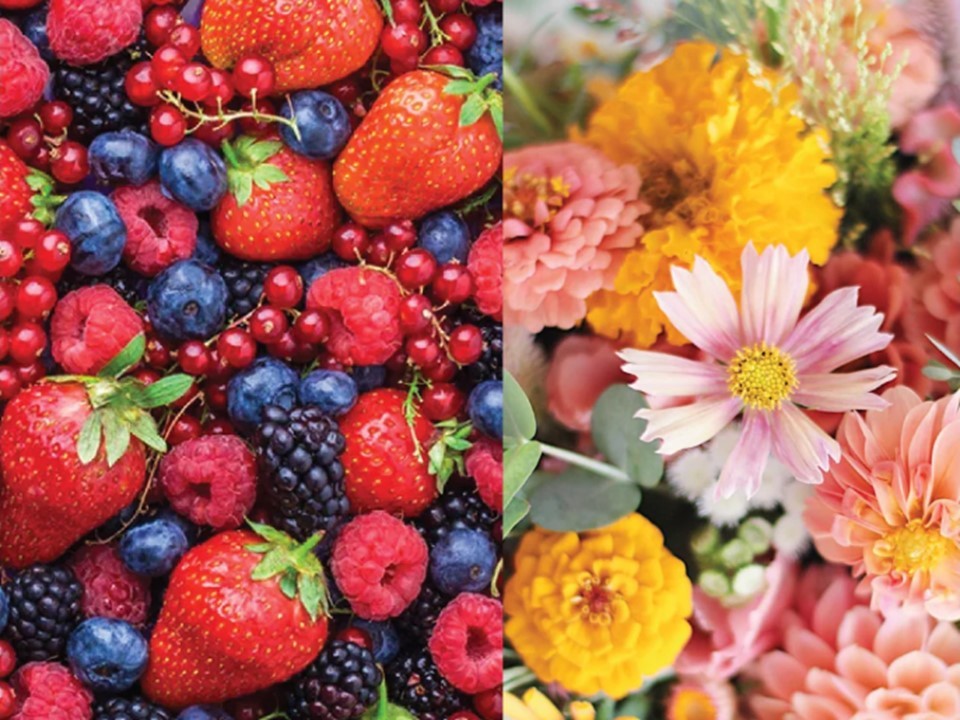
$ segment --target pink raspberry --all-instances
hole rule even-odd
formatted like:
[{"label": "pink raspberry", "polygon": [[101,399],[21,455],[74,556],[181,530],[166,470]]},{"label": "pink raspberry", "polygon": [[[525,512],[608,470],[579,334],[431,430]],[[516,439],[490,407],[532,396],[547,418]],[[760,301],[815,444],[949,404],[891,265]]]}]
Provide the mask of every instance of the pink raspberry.
[{"label": "pink raspberry", "polygon": [[499,320],[502,313],[502,303],[503,231],[502,222],[485,230],[472,246],[468,258],[468,267],[474,279],[476,287],[474,298],[478,308],[485,314]]},{"label": "pink raspberry", "polygon": [[138,334],[144,331],[142,319],[123,299],[117,292],[107,285],[92,285],[69,293],[57,304],[51,322],[51,341],[53,357],[68,373],[90,375],[100,372]]},{"label": "pink raspberry", "polygon": [[399,320],[399,313],[402,296],[396,282],[382,273],[359,267],[334,269],[319,278],[311,285],[307,298],[307,307],[311,309],[325,309],[329,315],[331,327],[327,348],[336,359],[347,365],[376,365],[384,363],[401,347],[402,337]]},{"label": "pink raspberry", "polygon": [[218,530],[237,528],[254,505],[256,498],[257,468],[255,455],[240,438],[234,435],[207,435],[179,444],[162,459],[159,480],[161,488],[175,511],[197,524],[210,526]]},{"label": "pink raspberry", "polygon": [[474,694],[497,687],[502,681],[503,624],[501,603],[496,600],[474,593],[461,593],[441,611],[428,644],[432,656],[440,672],[450,683],[463,692]]},{"label": "pink raspberry", "polygon": [[502,446],[499,442],[485,436],[475,439],[473,446],[467,451],[465,458],[465,464],[468,474],[474,479],[480,497],[490,508],[499,513],[503,511],[503,470],[502,466],[503,452]]},{"label": "pink raspberry", "polygon": [[12,683],[16,696],[18,709],[12,720],[92,720],[92,695],[74,675],[63,665],[50,662],[32,662],[21,667],[13,676]]},{"label": "pink raspberry", "polygon": [[395,517],[383,511],[375,511],[355,518],[342,529],[335,544],[332,561],[332,571],[338,586],[358,616],[369,620],[382,621],[399,615],[418,595],[426,575],[429,556],[427,545],[418,532]]},{"label": "pink raspberry", "polygon": [[36,48],[9,19],[0,18],[0,77],[3,81],[0,85],[0,118],[12,117],[28,110],[40,100],[49,78],[49,69]]},{"label": "pink raspberry", "polygon": [[112,198],[127,229],[127,242],[124,248],[123,257],[126,264],[139,274],[150,277],[154,276],[177,261],[191,257],[195,250],[199,223],[196,215],[188,208],[166,197],[161,191],[161,185],[157,180],[140,187],[132,186],[119,188],[113,193]]},{"label": "pink raspberry", "polygon": [[47,28],[51,49],[58,58],[74,65],[90,65],[111,56],[135,42],[139,34],[143,18],[141,0],[111,0],[107,2],[100,0],[51,0],[47,20]]},{"label": "pink raspberry", "polygon": [[150,604],[150,584],[148,579],[132,573],[121,560],[118,546],[113,544],[83,546],[70,558],[69,565],[85,590],[80,604],[85,617],[107,617],[123,620],[134,625],[142,625],[147,620]]}]

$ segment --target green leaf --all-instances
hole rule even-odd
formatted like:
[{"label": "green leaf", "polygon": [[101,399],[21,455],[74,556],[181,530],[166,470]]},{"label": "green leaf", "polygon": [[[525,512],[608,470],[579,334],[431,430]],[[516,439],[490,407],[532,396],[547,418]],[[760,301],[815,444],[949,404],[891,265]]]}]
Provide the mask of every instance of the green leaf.
[{"label": "green leaf", "polygon": [[663,476],[663,457],[657,451],[656,444],[639,441],[646,427],[646,420],[633,417],[639,409],[647,407],[644,396],[625,385],[615,385],[605,390],[594,406],[591,418],[591,435],[597,448],[610,462],[626,472],[630,477],[644,487],[655,487]]},{"label": "green leaf", "polygon": [[289,559],[289,555],[282,547],[275,547],[265,554],[263,558],[254,569],[251,574],[251,578],[256,581],[261,581],[266,580],[288,570],[290,566]]},{"label": "green leaf", "polygon": [[939,382],[948,382],[952,380],[957,376],[956,372],[948,368],[944,365],[936,361],[930,361],[923,369],[923,375],[933,380]]},{"label": "green leaf", "polygon": [[272,164],[267,163],[260,166],[254,171],[254,179],[258,186],[264,189],[268,189],[270,185],[275,184],[291,182],[290,176],[280,168]]},{"label": "green leaf", "polygon": [[282,592],[287,598],[292,600],[296,598],[297,594],[297,575],[295,571],[289,570],[280,580],[279,585]]},{"label": "green leaf", "polygon": [[636,510],[640,502],[641,494],[638,486],[602,477],[581,469],[571,469],[559,474],[537,474],[538,482],[529,494],[532,520],[541,527],[556,531],[583,531],[605,526]]},{"label": "green leaf", "polygon": [[476,81],[476,75],[469,69],[464,67],[451,65],[432,66],[432,68],[452,78]]},{"label": "green leaf", "polygon": [[388,0],[380,0],[380,5],[383,12],[390,26],[394,26],[395,24],[393,12],[392,3]]},{"label": "green leaf", "polygon": [[461,452],[468,450],[472,447],[472,443],[468,441],[452,436],[445,438],[445,445],[450,449]]},{"label": "green leaf", "polygon": [[147,412],[143,410],[138,409],[127,414],[125,418],[131,434],[153,450],[164,454],[168,449],[167,444],[164,439],[160,435],[154,418]]},{"label": "green leaf", "polygon": [[268,543],[258,543],[254,544],[246,545],[245,549],[250,550],[249,551],[262,554],[267,552],[273,549],[275,545]]},{"label": "green leaf", "polygon": [[489,110],[499,138],[502,142],[504,135],[504,112],[502,104],[495,104],[490,106]]},{"label": "green leaf", "polygon": [[191,376],[183,374],[173,374],[147,386],[142,386],[128,394],[132,401],[138,406],[145,409],[150,409],[167,406],[184,396],[190,389],[193,384],[194,380]]},{"label": "green leaf", "polygon": [[134,365],[142,358],[146,348],[146,342],[144,333],[138,333],[98,374],[99,377],[110,378],[115,378]]},{"label": "green leaf", "polygon": [[241,151],[249,160],[258,165],[273,157],[282,150],[283,144],[278,141],[255,141],[248,145],[244,145]]},{"label": "green leaf", "polygon": [[945,344],[928,334],[926,337],[935,347],[939,351],[956,366],[960,369],[960,360]]},{"label": "green leaf", "polygon": [[127,425],[121,421],[116,411],[109,409],[105,409],[102,414],[102,420],[106,451],[106,458],[108,467],[113,467],[126,452],[130,444],[131,434]]},{"label": "green leaf", "polygon": [[91,463],[96,456],[100,446],[102,425],[101,422],[101,411],[92,412],[84,423],[78,436],[77,445],[77,451],[81,464],[85,465]]},{"label": "green leaf", "polygon": [[533,441],[505,450],[503,461],[504,475],[503,474],[504,504],[508,506],[536,469],[539,463],[542,453],[542,449],[540,443]]},{"label": "green leaf", "polygon": [[251,520],[247,519],[247,525],[259,536],[265,540],[276,545],[280,545],[284,547],[292,550],[296,545],[295,541],[287,534],[269,525],[255,522]]},{"label": "green leaf", "polygon": [[508,448],[518,445],[533,438],[536,432],[536,418],[532,407],[523,390],[514,378],[509,372],[505,372],[503,380],[504,388],[504,446]]},{"label": "green leaf", "polygon": [[519,496],[515,496],[505,508],[503,518],[503,527],[502,532],[504,536],[509,535],[512,530],[529,514],[531,507],[530,503],[525,499]]},{"label": "green leaf", "polygon": [[252,193],[253,185],[253,179],[251,173],[244,171],[232,170],[228,172],[228,183],[231,194],[234,195],[237,205],[241,207],[247,203]]},{"label": "green leaf", "polygon": [[312,620],[316,621],[318,616],[324,590],[322,580],[318,577],[303,574],[299,576],[298,587],[300,600],[310,616]]},{"label": "green leaf", "polygon": [[468,80],[452,80],[443,89],[444,94],[451,95],[467,95],[473,92],[476,88],[476,83]]},{"label": "green leaf", "polygon": [[474,94],[468,97],[461,108],[459,123],[460,127],[468,127],[479,121],[486,111],[487,106],[483,98],[479,95]]}]

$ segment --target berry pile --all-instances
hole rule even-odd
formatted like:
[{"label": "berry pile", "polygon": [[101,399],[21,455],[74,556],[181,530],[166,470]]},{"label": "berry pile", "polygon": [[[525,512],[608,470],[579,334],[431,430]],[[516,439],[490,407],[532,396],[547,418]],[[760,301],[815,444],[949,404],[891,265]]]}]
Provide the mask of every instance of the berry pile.
[{"label": "berry pile", "polygon": [[500,0],[333,0],[289,3],[272,0],[0,0],[0,720],[346,720],[363,717],[488,720],[499,717],[502,641],[498,578],[502,496],[501,230],[497,174],[502,154]]}]

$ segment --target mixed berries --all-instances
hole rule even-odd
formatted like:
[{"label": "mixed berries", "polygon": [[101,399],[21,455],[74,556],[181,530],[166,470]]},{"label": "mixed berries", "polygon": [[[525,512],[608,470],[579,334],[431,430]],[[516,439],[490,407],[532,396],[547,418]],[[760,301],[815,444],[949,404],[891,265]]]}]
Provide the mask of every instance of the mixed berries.
[{"label": "mixed berries", "polygon": [[0,720],[346,720],[364,717],[488,720],[500,717],[502,433],[499,170],[502,152],[501,15],[499,0],[205,0],[0,0]]}]

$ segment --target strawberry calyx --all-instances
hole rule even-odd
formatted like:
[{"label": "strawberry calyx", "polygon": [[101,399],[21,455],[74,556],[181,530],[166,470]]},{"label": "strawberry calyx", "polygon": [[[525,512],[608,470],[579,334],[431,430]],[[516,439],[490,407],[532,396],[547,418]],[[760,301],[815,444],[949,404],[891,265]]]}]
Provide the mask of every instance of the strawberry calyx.
[{"label": "strawberry calyx", "polygon": [[25,182],[34,193],[30,201],[33,208],[32,217],[48,227],[53,223],[56,209],[67,199],[66,195],[54,195],[55,182],[51,176],[39,170],[32,168],[25,178]]},{"label": "strawberry calyx", "polygon": [[456,417],[436,424],[435,428],[441,431],[440,435],[428,452],[428,473],[436,477],[437,490],[442,494],[447,483],[455,471],[462,475],[466,475],[463,453],[472,448],[472,443],[467,439],[473,430],[472,423],[468,422],[459,423]]},{"label": "strawberry calyx", "polygon": [[314,622],[321,616],[330,617],[330,601],[322,564],[313,551],[323,538],[324,532],[318,532],[301,544],[285,533],[270,526],[247,520],[247,524],[265,542],[246,545],[247,550],[264,556],[251,573],[251,579],[260,582],[279,577],[279,588],[290,601],[297,598]]},{"label": "strawberry calyx", "polygon": [[502,94],[493,86],[497,78],[496,72],[477,77],[468,69],[451,65],[444,65],[431,68],[451,78],[443,90],[444,94],[464,97],[459,118],[459,127],[469,127],[489,113],[497,131],[499,138],[503,140],[503,127],[504,119]]},{"label": "strawberry calyx", "polygon": [[95,459],[101,446],[105,446],[107,466],[112,467],[123,457],[130,445],[131,437],[135,437],[157,452],[166,452],[167,446],[150,411],[168,405],[183,396],[193,384],[193,378],[184,374],[172,374],[149,385],[133,378],[125,378],[121,376],[139,361],[145,351],[146,343],[144,333],[139,333],[97,376],[65,375],[46,378],[43,382],[66,383],[78,383],[84,386],[93,410],[82,426],[77,439],[77,454],[82,465],[87,465]]},{"label": "strawberry calyx", "polygon": [[249,136],[242,136],[232,143],[228,140],[224,140],[221,146],[227,165],[227,176],[229,192],[235,197],[238,206],[242,207],[250,198],[254,185],[263,190],[268,190],[272,184],[290,182],[289,176],[277,166],[267,162],[281,151],[283,144],[275,140],[262,140]]}]

